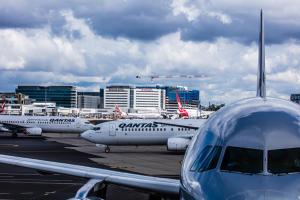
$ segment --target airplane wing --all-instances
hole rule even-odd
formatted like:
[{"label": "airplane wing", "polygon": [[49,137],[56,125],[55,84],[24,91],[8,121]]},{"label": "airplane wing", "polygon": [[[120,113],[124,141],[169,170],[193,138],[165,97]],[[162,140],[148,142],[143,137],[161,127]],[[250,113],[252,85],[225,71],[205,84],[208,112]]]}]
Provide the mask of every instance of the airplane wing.
[{"label": "airplane wing", "polygon": [[126,186],[132,188],[140,189],[163,194],[175,195],[179,195],[179,187],[180,183],[179,180],[165,178],[161,178],[142,175],[135,174],[102,169],[70,164],[33,159],[13,156],[4,155],[0,154],[0,163],[13,165],[17,166],[26,167],[42,171],[71,175],[86,178],[93,180],[101,180],[102,183],[109,183]]},{"label": "airplane wing", "polygon": [[179,122],[175,123],[163,122],[159,121],[155,121],[153,122],[157,124],[161,124],[165,125],[178,127],[185,128],[193,129],[198,130],[204,122],[204,120],[198,120],[200,121],[196,124],[198,125],[191,124],[177,123]]},{"label": "airplane wing", "polygon": [[4,128],[10,131],[22,132],[23,131],[27,128],[29,128],[24,126],[14,124],[6,123],[1,122],[0,124],[2,128]]}]

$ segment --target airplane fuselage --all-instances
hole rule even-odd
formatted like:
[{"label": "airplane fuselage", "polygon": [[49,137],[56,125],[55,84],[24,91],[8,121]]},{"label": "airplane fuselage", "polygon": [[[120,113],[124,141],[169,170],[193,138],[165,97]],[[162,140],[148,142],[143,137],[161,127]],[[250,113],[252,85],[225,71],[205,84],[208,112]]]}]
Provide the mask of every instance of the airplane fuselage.
[{"label": "airplane fuselage", "polygon": [[18,116],[4,115],[0,115],[0,123],[12,124],[13,125],[23,126],[29,128],[34,127],[38,127],[42,129],[42,132],[48,132],[55,133],[53,132],[66,133],[80,133],[87,130],[92,128],[91,124],[86,120],[79,118],[70,117],[44,116]]},{"label": "airplane fuselage", "polygon": [[[103,123],[97,126],[100,130],[95,130],[87,131],[81,135],[82,137],[88,140],[97,144],[114,145],[165,145],[169,138],[182,136],[197,133],[194,129],[179,127],[172,126],[156,123],[154,122],[160,122],[165,120],[119,120],[115,121]],[[176,122],[174,121],[180,122],[184,121],[187,125],[190,123],[199,123],[199,120],[167,120],[169,121]]]}]

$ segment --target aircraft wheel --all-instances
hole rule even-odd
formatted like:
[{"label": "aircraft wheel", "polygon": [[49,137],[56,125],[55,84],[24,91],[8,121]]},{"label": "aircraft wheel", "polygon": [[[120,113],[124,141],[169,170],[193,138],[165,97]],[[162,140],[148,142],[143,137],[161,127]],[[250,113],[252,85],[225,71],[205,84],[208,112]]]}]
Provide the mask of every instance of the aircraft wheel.
[{"label": "aircraft wheel", "polygon": [[109,153],[110,152],[110,148],[107,146],[106,145],[105,152],[105,153]]}]

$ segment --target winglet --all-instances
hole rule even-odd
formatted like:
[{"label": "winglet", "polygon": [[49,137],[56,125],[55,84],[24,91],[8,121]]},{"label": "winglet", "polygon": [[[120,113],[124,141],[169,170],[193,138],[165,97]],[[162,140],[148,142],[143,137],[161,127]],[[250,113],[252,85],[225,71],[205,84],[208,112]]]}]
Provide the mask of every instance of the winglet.
[{"label": "winglet", "polygon": [[260,25],[259,44],[259,60],[258,67],[257,86],[257,97],[261,97],[264,98],[266,97],[266,93],[265,74],[265,53],[264,34],[264,23],[263,14],[263,10],[261,10],[260,17]]}]

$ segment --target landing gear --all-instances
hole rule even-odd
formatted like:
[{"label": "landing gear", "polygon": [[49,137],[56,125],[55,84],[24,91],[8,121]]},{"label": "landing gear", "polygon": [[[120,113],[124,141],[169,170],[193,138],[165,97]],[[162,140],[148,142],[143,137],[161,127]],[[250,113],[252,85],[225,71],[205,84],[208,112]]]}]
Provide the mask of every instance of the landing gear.
[{"label": "landing gear", "polygon": [[106,146],[105,149],[105,153],[109,153],[110,151],[110,150],[109,146]]}]

